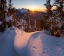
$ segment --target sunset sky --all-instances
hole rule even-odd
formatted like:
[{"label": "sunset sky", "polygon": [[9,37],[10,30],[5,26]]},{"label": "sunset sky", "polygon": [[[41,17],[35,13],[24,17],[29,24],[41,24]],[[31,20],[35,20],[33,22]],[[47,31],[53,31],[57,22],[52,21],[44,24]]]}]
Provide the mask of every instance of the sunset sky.
[{"label": "sunset sky", "polygon": [[[12,0],[13,6],[16,8],[26,8],[32,10],[41,11],[45,11],[45,6],[44,5],[46,2],[46,0]],[[52,4],[54,0],[52,0],[51,3]]]}]

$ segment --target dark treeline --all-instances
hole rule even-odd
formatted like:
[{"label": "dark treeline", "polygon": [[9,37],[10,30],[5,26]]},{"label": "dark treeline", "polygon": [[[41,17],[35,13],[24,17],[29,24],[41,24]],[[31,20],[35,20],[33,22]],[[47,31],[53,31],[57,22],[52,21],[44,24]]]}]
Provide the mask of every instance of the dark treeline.
[{"label": "dark treeline", "polygon": [[[0,0],[0,30],[1,32],[5,30],[6,28],[10,28],[10,27],[14,26],[27,32],[37,31],[46,30],[50,32],[50,35],[59,37],[63,34],[64,36],[64,9],[63,11],[64,5],[64,0],[54,0],[54,2],[51,6],[51,0],[46,0],[46,3],[44,4],[46,8],[46,12],[41,12],[35,11],[33,12],[27,9],[26,10],[28,11],[24,12],[21,12],[21,10],[17,9],[14,8],[12,4],[12,0],[8,0],[8,3],[7,0]],[[52,10],[51,10],[55,5],[56,9]]]}]

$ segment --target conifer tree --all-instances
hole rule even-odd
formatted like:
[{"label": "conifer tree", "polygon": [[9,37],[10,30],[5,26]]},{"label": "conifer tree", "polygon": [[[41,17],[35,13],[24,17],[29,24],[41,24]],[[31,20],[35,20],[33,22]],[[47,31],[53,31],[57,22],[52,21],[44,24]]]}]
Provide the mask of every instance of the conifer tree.
[{"label": "conifer tree", "polygon": [[[53,5],[50,4],[50,0],[48,0],[46,1],[47,3],[45,5],[47,9],[47,13],[48,15],[47,16],[50,16],[48,17],[49,19],[47,21],[49,23],[49,20],[51,21],[51,25],[50,25],[50,28],[52,26],[52,29],[50,30],[52,35],[55,35],[55,36],[60,37],[60,34],[64,29],[63,29],[64,16],[63,15],[64,15],[63,7],[64,7],[64,0],[54,0],[55,2],[53,3]],[[51,9],[53,6],[56,6],[56,12],[54,13],[54,11],[52,13],[50,13],[51,12]],[[61,28],[59,24],[61,24],[62,27]],[[51,21],[51,19],[54,21]],[[50,14],[52,14],[50,15]],[[51,16],[51,15],[53,15]],[[52,18],[50,19],[50,18]],[[61,18],[59,19],[59,18]],[[60,28],[59,27],[60,27]],[[62,29],[61,29],[62,28]],[[62,30],[63,29],[63,30]]]},{"label": "conifer tree", "polygon": [[0,0],[0,31],[4,31],[6,27],[5,22],[5,12],[6,14],[5,8],[6,4],[6,0]]},{"label": "conifer tree", "polygon": [[44,5],[46,6],[48,15],[50,16],[52,13],[51,9],[52,7],[51,3],[50,5],[50,0],[46,0],[46,3]]},{"label": "conifer tree", "polygon": [[8,5],[7,0],[0,0],[0,31],[4,31],[6,27],[10,27],[11,25],[12,15],[11,17],[12,13],[12,8],[11,10],[12,6],[11,1],[13,0],[8,0],[9,2],[9,9],[7,5],[7,3]]},{"label": "conifer tree", "polygon": [[29,15],[30,17],[29,9],[26,14],[26,18],[27,26],[26,31],[28,31],[29,33],[30,27],[30,19]]}]

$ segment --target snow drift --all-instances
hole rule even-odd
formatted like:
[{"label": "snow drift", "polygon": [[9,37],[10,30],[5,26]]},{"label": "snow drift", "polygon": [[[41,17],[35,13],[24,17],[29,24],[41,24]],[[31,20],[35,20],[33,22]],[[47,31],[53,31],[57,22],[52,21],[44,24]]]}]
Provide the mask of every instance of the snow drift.
[{"label": "snow drift", "polygon": [[6,31],[2,33],[0,33],[0,56],[20,56],[16,51],[14,47],[14,39],[16,35],[15,29],[6,29]]},{"label": "snow drift", "polygon": [[64,38],[59,38],[52,36],[50,36],[48,31],[34,32],[27,33],[23,31],[19,30],[16,28],[11,28],[9,29],[5,29],[7,30],[3,33],[0,33],[0,56],[64,56]]},{"label": "snow drift", "polygon": [[49,35],[44,31],[40,32],[39,34],[39,32],[32,35],[28,43],[28,49],[30,54],[28,55],[31,56],[64,56],[64,38],[59,38],[52,36]]}]

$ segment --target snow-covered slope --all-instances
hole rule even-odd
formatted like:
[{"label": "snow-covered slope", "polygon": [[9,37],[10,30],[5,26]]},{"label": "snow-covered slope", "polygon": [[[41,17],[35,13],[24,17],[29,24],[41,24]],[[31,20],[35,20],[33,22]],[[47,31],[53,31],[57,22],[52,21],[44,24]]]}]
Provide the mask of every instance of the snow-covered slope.
[{"label": "snow-covered slope", "polygon": [[49,35],[48,31],[34,32],[27,33],[23,31],[21,31],[16,28],[10,28],[12,29],[7,29],[4,33],[0,33],[0,56],[64,56],[64,38],[59,38],[52,36]]},{"label": "snow-covered slope", "polygon": [[16,51],[14,47],[14,39],[16,35],[16,33],[14,29],[9,30],[11,29],[7,29],[5,32],[1,33],[0,34],[0,56],[20,56]]},{"label": "snow-covered slope", "polygon": [[[22,56],[26,54],[24,52],[27,50],[27,48],[25,48],[27,44],[28,41],[32,33],[33,34],[34,32],[31,33],[27,33],[16,28],[10,28],[10,29],[7,28],[6,31],[2,33],[0,33],[0,56]],[[25,48],[25,49],[24,49]]]},{"label": "snow-covered slope", "polygon": [[29,33],[23,32],[22,32],[19,30],[17,30],[16,33],[17,33],[15,38],[14,41],[14,46],[17,52],[22,56],[28,56],[27,51],[28,53],[27,44],[28,42],[30,37],[34,32]]},{"label": "snow-covered slope", "polygon": [[[42,32],[40,34],[38,33],[33,34],[31,37],[29,41],[28,47],[30,55],[28,56],[64,56],[64,38],[59,38],[47,35],[46,33]],[[39,36],[36,36],[37,35]]]}]

